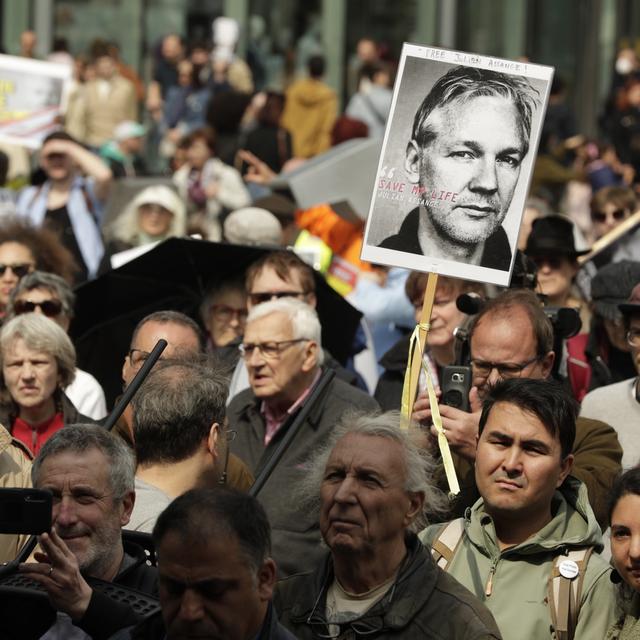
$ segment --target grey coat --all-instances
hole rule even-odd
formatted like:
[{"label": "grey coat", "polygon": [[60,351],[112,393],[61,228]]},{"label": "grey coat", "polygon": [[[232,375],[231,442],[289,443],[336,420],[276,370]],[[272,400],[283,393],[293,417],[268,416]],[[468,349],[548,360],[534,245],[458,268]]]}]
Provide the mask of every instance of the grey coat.
[{"label": "grey coat", "polygon": [[[378,409],[377,403],[370,396],[334,377],[325,390],[282,459],[258,496],[267,513],[272,529],[272,554],[278,565],[280,576],[286,575],[314,568],[322,555],[317,510],[301,507],[300,502],[295,496],[295,490],[307,474],[309,458],[325,444],[334,426],[345,411],[354,409],[374,411]],[[235,396],[227,408],[229,428],[238,432],[235,438],[230,444],[230,450],[245,462],[255,476],[277,448],[283,436],[281,429],[265,448],[264,444],[265,422],[259,411],[261,402],[249,388]]]}]

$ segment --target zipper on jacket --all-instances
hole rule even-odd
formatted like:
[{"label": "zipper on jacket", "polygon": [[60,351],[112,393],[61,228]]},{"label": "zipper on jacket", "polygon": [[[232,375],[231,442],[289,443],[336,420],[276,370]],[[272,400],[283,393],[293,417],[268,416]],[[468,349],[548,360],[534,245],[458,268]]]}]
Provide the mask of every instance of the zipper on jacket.
[{"label": "zipper on jacket", "polygon": [[485,597],[490,597],[492,593],[493,581],[494,576],[496,571],[496,567],[498,560],[497,557],[492,563],[490,569],[487,581],[485,587]]}]

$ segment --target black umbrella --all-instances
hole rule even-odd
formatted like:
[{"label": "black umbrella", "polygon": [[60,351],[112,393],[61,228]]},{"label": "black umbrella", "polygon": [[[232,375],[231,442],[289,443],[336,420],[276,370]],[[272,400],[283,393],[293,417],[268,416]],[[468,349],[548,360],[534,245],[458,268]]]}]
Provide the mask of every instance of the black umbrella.
[{"label": "black umbrella", "polygon": [[[249,265],[269,251],[269,249],[224,244],[186,238],[172,238],[161,243],[148,252],[126,264],[76,288],[76,314],[71,329],[78,356],[78,366],[92,373],[103,386],[109,405],[121,391],[121,369],[134,327],[146,315],[155,311],[167,309],[182,311],[199,322],[198,309],[206,291],[211,284],[243,273]],[[361,314],[328,285],[320,273],[315,272],[317,309],[322,327],[323,346],[343,364],[348,358]]]}]

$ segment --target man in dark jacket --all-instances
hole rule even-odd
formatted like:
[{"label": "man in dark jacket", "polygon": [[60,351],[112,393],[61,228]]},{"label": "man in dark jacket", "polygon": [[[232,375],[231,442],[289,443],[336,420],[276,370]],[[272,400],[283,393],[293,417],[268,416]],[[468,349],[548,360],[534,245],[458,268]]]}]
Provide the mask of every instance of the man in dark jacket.
[{"label": "man in dark jacket", "polygon": [[301,639],[324,637],[412,638],[487,639],[501,637],[491,614],[473,595],[435,565],[428,552],[410,531],[422,520],[426,508],[433,510],[443,506],[444,497],[433,489],[430,458],[412,442],[412,434],[399,428],[398,413],[348,416],[336,428],[333,443],[319,453],[312,467],[308,483],[310,498],[320,496],[320,525],[322,536],[330,552],[312,573],[293,576],[279,582],[274,602],[283,624]]},{"label": "man in dark jacket", "polygon": [[[241,351],[248,372],[251,388],[236,395],[230,402],[227,412],[229,427],[237,433],[229,449],[245,462],[256,477],[281,442],[291,422],[304,404],[321,376],[323,357],[320,335],[320,324],[314,309],[301,301],[290,297],[253,306],[248,317]],[[266,510],[273,528],[274,557],[284,575],[313,567],[321,556],[320,538],[317,521],[317,511],[300,509],[295,499],[290,499],[290,491],[306,477],[306,459],[325,444],[336,422],[346,410],[356,408],[371,410],[378,408],[376,402],[365,393],[336,378],[329,383],[311,410],[302,427],[260,492],[260,499]]]},{"label": "man in dark jacket", "polygon": [[154,595],[157,588],[155,568],[147,566],[144,550],[123,544],[121,530],[128,522],[134,501],[134,459],[127,446],[117,437],[96,425],[70,425],[59,431],[44,444],[32,467],[33,487],[50,491],[53,496],[52,530],[39,537],[40,549],[34,555],[36,562],[21,563],[20,572],[40,585],[46,591],[50,605],[42,612],[33,602],[3,597],[2,604],[3,631],[13,638],[28,639],[41,637],[48,629],[52,637],[80,637],[80,629],[94,639],[108,638],[116,631],[137,622],[139,617],[129,604],[116,601],[90,584],[93,579],[118,584]]},{"label": "man in dark jacket", "polygon": [[220,640],[294,640],[293,636],[279,623],[271,602],[276,576],[276,565],[270,554],[270,527],[265,511],[255,498],[235,491],[220,489],[193,489],[174,500],[160,516],[154,528],[153,538],[158,554],[160,597],[162,611],[130,630],[119,633],[113,640],[153,640],[197,638],[216,638]]}]

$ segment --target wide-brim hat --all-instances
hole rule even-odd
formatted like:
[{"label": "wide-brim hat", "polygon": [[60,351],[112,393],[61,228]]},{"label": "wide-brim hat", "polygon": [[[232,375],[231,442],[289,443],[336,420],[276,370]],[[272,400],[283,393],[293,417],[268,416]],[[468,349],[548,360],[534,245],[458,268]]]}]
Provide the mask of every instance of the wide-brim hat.
[{"label": "wide-brim hat", "polygon": [[619,309],[623,315],[640,314],[640,283],[638,283],[633,289],[629,298],[628,301],[618,306]]},{"label": "wide-brim hat", "polygon": [[591,284],[591,300],[595,312],[602,317],[614,321],[620,318],[620,306],[628,302],[634,288],[640,281],[640,262],[625,260],[619,262],[607,264],[599,270],[593,278]]},{"label": "wide-brim hat", "polygon": [[557,215],[552,215],[536,219],[533,223],[531,231],[526,244],[525,253],[529,256],[552,255],[559,255],[574,258],[588,253],[590,249],[577,250],[575,244],[573,223],[567,218]]}]

